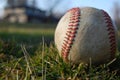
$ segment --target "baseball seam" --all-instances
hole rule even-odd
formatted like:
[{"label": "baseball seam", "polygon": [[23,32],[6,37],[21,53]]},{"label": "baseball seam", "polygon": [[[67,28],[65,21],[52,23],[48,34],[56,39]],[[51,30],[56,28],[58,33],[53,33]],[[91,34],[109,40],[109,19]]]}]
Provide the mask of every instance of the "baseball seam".
[{"label": "baseball seam", "polygon": [[115,56],[116,48],[116,44],[115,31],[112,21],[110,17],[107,13],[108,12],[106,12],[103,10],[102,10],[104,18],[106,25],[108,33],[109,40],[110,46],[110,52],[111,56],[110,54],[110,59],[113,59]]},{"label": "baseball seam", "polygon": [[72,46],[74,40],[76,36],[75,34],[77,33],[78,25],[79,27],[80,17],[80,8],[73,8],[69,10],[70,11],[67,11],[71,13],[70,20],[66,33],[66,35],[65,35],[62,47],[62,51],[61,52],[63,58],[66,62],[70,61],[68,59],[68,56],[70,52],[70,50]]}]

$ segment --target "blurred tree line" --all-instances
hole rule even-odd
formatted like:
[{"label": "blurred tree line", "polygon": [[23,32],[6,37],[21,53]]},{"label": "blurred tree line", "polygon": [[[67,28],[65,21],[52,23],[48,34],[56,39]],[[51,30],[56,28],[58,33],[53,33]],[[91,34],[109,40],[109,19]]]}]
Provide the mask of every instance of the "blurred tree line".
[{"label": "blurred tree line", "polygon": [[115,2],[113,6],[113,16],[115,23],[118,28],[119,31],[120,29],[120,3],[116,2]]},{"label": "blurred tree line", "polygon": [[[54,23],[58,22],[61,17],[64,13],[63,14],[60,10],[60,13],[58,9],[57,12],[54,11],[57,5],[58,7],[59,3],[60,5],[63,0],[50,0],[52,1],[46,0],[41,0],[42,3],[40,6],[40,2],[38,5],[38,0],[1,0],[1,2],[5,4],[4,9],[3,21],[16,22],[20,23],[31,22],[54,22]],[[46,10],[42,9],[42,8],[41,5],[44,6],[43,8],[46,8]]]},{"label": "blurred tree line", "polygon": [[[43,9],[39,8],[42,12],[40,13],[42,14],[43,12],[44,15],[40,15],[42,16],[40,17],[45,17],[45,21],[44,19],[45,22],[46,20],[49,21],[52,19],[54,20],[54,17],[58,19],[59,21],[60,18],[64,13],[59,12],[59,10],[55,11],[57,12],[54,11],[56,7],[62,4],[63,6],[63,1],[66,1],[64,0],[39,0],[41,1],[42,1],[43,5],[46,6],[47,10],[46,11],[42,11],[42,10]],[[113,13],[113,18],[119,30],[120,30],[120,3],[116,2],[114,3],[113,4],[113,11],[110,12]],[[30,6],[38,7],[39,4],[37,2],[38,0],[25,0],[29,2],[27,3],[32,5]],[[0,0],[2,4],[3,2],[4,4],[8,2],[6,1],[12,1],[12,0],[4,0]],[[64,11],[68,9],[67,6],[69,6],[69,2],[68,5],[64,7]],[[14,1],[18,1],[17,0],[13,0]],[[19,0],[19,1],[23,1],[21,0]]]}]

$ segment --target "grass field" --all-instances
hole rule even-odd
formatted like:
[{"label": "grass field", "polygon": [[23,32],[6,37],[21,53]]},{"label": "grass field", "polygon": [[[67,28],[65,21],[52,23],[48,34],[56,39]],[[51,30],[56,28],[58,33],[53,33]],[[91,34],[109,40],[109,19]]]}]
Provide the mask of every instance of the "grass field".
[{"label": "grass field", "polygon": [[82,64],[71,66],[71,64],[64,63],[60,57],[59,58],[58,52],[54,44],[54,32],[56,25],[57,24],[22,24],[0,23],[0,69],[0,80],[120,80],[120,36],[120,32],[118,32],[119,37],[118,38],[118,51],[115,59],[112,61],[108,63],[97,66],[93,65],[84,65]]}]

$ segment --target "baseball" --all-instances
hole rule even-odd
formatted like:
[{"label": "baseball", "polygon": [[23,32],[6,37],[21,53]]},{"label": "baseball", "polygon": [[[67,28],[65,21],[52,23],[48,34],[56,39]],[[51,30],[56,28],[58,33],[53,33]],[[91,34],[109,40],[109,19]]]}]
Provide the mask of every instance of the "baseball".
[{"label": "baseball", "polygon": [[70,62],[73,64],[85,63],[86,64],[92,63],[93,64],[99,64],[108,62],[115,58],[116,48],[117,47],[116,30],[115,25],[113,25],[113,23],[109,15],[103,10],[90,7],[85,7],[83,8],[73,8],[68,11],[60,20],[56,28],[55,33],[55,43],[58,50],[59,54],[63,59],[66,62]]}]

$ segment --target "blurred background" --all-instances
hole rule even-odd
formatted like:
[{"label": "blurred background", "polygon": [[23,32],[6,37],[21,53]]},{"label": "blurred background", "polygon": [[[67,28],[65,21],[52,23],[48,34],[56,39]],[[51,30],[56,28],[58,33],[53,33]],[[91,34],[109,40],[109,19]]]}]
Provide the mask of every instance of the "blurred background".
[{"label": "blurred background", "polygon": [[27,23],[31,22],[34,23],[34,22],[36,23],[45,22],[43,23],[48,22],[57,23],[61,17],[62,16],[63,16],[66,11],[74,7],[86,7],[84,6],[94,7],[99,9],[103,9],[108,12],[110,16],[111,16],[113,20],[118,21],[120,17],[120,1],[118,0],[107,0],[103,2],[104,1],[94,0],[74,0],[76,1],[70,0],[50,0],[52,1],[46,0],[0,0],[1,1],[0,10],[0,20],[2,21],[6,21],[14,23]]},{"label": "blurred background", "polygon": [[[119,39],[118,42],[120,42],[120,31],[119,33],[120,27],[120,0],[103,0],[105,1],[97,0],[0,0],[0,42],[1,46],[0,46],[2,50],[0,51],[2,52],[5,50],[3,49],[8,49],[12,46],[18,46],[18,47],[22,44],[28,45],[26,46],[29,48],[35,48],[40,44],[44,42],[48,45],[50,45],[50,43],[54,42],[54,32],[57,24],[60,19],[66,12],[68,10],[74,7],[84,7],[86,6],[93,7],[107,11],[117,26],[118,30]],[[119,49],[120,51],[120,44],[118,44]]]}]

